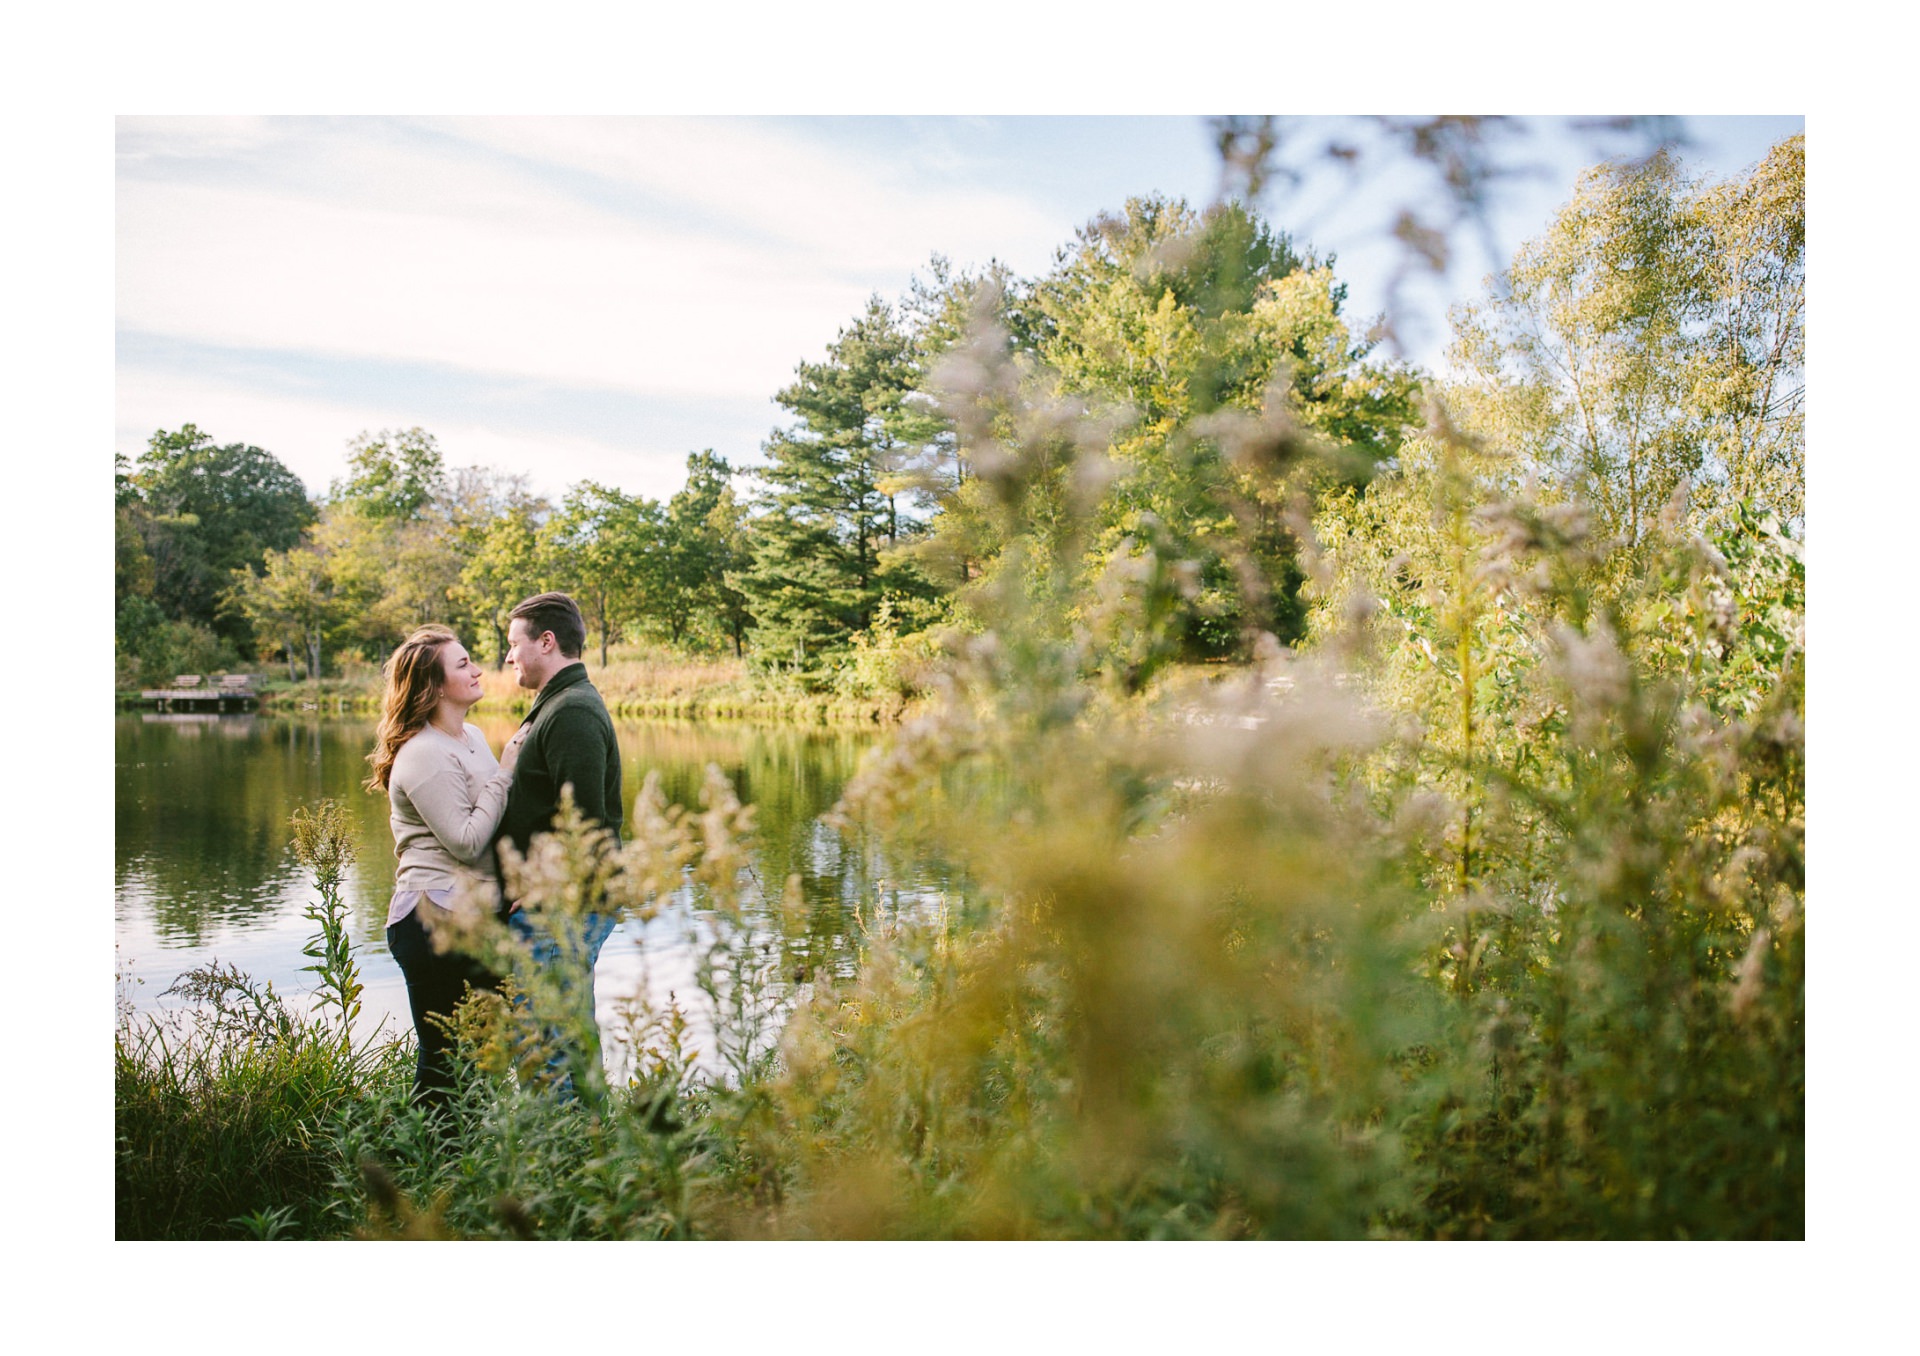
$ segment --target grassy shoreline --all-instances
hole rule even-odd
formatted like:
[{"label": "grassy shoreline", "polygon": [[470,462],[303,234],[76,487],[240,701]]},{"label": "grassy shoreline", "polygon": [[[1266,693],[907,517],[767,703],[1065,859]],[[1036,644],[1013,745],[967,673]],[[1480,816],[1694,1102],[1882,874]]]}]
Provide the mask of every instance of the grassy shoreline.
[{"label": "grassy shoreline", "polygon": [[[719,720],[759,724],[826,726],[893,726],[917,709],[917,694],[900,691],[857,693],[807,691],[793,679],[768,680],[752,673],[741,660],[678,656],[632,647],[614,647],[605,666],[598,664],[596,654],[587,655],[588,672],[614,717],[627,719],[688,721]],[[261,712],[276,715],[312,713],[378,717],[382,683],[377,665],[349,662],[342,674],[315,683],[269,676],[258,686]],[[535,694],[517,685],[510,671],[486,672],[484,710],[499,714],[525,714]],[[138,692],[118,691],[115,709],[138,709]]]}]

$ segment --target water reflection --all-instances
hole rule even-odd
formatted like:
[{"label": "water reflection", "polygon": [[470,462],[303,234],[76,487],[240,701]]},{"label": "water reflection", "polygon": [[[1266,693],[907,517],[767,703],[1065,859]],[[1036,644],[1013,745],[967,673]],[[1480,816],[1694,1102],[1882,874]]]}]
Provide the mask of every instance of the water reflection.
[{"label": "water reflection", "polygon": [[[162,992],[180,972],[215,959],[235,964],[287,996],[311,990],[300,947],[313,928],[303,914],[314,892],[288,848],[287,820],[295,808],[332,796],[347,808],[359,856],[344,885],[365,982],[366,1024],[406,1030],[405,988],[384,944],[384,923],[392,889],[393,851],[385,798],[360,789],[375,731],[373,721],[235,715],[124,715],[116,718],[116,945],[127,998],[138,1011],[169,1007]],[[617,722],[628,816],[647,773],[656,771],[668,800],[695,809],[708,763],[717,764],[756,812],[756,845],[745,891],[762,923],[768,971],[789,984],[824,966],[843,971],[852,963],[856,909],[910,908],[949,889],[949,873],[936,862],[886,863],[875,844],[845,838],[820,822],[875,737],[862,732]],[[622,1000],[639,991],[692,1006],[704,905],[688,890],[648,925],[627,921],[606,947],[598,973],[603,1023],[611,1022]],[[781,922],[777,902],[789,877],[798,877],[804,906],[797,921]],[[477,713],[476,722],[497,749],[518,722]]]}]

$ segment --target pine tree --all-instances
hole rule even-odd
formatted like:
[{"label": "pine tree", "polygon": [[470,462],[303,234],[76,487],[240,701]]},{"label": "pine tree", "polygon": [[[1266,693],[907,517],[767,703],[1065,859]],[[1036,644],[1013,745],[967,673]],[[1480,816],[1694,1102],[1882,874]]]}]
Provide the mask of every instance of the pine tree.
[{"label": "pine tree", "polygon": [[919,524],[900,504],[901,471],[912,450],[904,432],[915,420],[905,401],[916,385],[918,370],[912,338],[876,296],[861,317],[841,332],[822,363],[800,363],[795,381],[775,397],[797,422],[773,434],[763,446],[769,463],[755,472],[765,487],[762,515],[754,521],[751,562],[733,579],[753,619],[753,649],[765,660],[817,672],[825,660],[848,647],[853,634],[870,627],[883,597],[891,590],[924,597],[930,590],[921,574],[898,555],[902,542],[918,534]]}]

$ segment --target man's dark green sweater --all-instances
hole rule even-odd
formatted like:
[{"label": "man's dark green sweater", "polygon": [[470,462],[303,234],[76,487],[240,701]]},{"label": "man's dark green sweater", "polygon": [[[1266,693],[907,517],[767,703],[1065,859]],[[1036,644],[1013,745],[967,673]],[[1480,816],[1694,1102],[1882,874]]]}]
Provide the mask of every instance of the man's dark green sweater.
[{"label": "man's dark green sweater", "polygon": [[613,725],[601,696],[589,681],[584,663],[576,662],[555,673],[541,689],[523,725],[527,727],[495,842],[511,841],[523,855],[534,835],[551,830],[563,786],[571,784],[575,802],[583,816],[612,831],[617,846],[623,814],[621,762]]}]

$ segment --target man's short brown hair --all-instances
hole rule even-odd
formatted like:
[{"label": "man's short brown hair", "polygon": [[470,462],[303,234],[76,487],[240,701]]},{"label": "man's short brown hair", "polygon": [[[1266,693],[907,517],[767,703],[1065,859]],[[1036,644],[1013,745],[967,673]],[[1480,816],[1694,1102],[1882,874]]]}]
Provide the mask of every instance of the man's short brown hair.
[{"label": "man's short brown hair", "polygon": [[541,634],[552,631],[561,654],[569,658],[580,658],[583,649],[586,628],[579,608],[569,596],[559,592],[547,592],[527,598],[511,610],[510,619],[525,620],[531,637],[537,639]]}]

